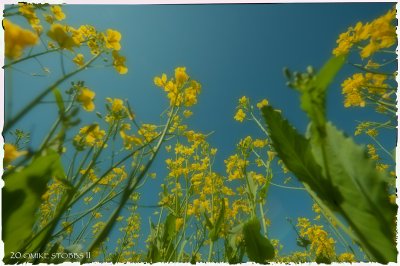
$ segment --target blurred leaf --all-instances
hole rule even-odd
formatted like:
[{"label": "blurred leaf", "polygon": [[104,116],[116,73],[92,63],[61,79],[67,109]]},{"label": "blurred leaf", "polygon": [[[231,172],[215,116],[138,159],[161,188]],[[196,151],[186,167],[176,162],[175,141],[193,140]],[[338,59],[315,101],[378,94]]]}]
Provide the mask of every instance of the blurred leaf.
[{"label": "blurred leaf", "polygon": [[36,158],[27,166],[20,171],[16,171],[5,178],[5,186],[2,195],[3,239],[5,243],[5,257],[9,256],[10,252],[17,252],[21,247],[26,239],[30,237],[32,233],[33,226],[35,222],[35,214],[41,202],[41,197],[46,190],[46,186],[49,180],[54,176],[61,178],[65,176],[59,155],[53,151],[48,151],[47,154]]},{"label": "blurred leaf", "polygon": [[221,228],[223,221],[225,213],[225,202],[223,198],[221,200],[221,206],[219,214],[216,222],[215,225],[210,232],[210,239],[214,242],[218,240],[218,236],[221,230]]},{"label": "blurred leaf", "polygon": [[169,214],[166,219],[164,226],[164,229],[163,242],[168,241],[169,241],[175,236],[176,232],[175,228],[176,222],[176,218],[173,214]]},{"label": "blurred leaf", "polygon": [[[372,260],[384,263],[396,260],[397,252],[395,246],[394,226],[396,206],[390,204],[384,175],[376,170],[373,162],[367,158],[364,148],[345,136],[329,123],[325,125],[326,131],[326,136],[312,134],[312,139],[316,138],[325,140],[323,142],[317,141],[309,141],[301,135],[283,118],[279,112],[274,111],[272,107],[267,106],[262,109],[274,147],[278,154],[290,171],[292,171],[305,186],[309,193],[319,199],[332,210],[340,213],[346,220],[354,233],[350,236],[360,245]],[[325,151],[322,155],[321,144]]]},{"label": "blurred leaf", "polygon": [[65,112],[65,108],[63,99],[61,94],[59,90],[60,89],[54,88],[52,91],[56,100],[57,105],[59,110],[60,115],[63,115]]},{"label": "blurred leaf", "polygon": [[[395,221],[397,209],[396,205],[390,203],[389,199],[387,179],[388,179],[387,173],[377,171],[374,162],[368,158],[364,147],[355,143],[352,139],[347,137],[330,123],[326,123],[326,128],[327,132],[325,144],[326,162],[326,167],[322,160],[321,148],[314,147],[313,151],[319,164],[324,167],[325,172],[328,171],[332,183],[340,194],[343,200],[339,201],[339,211],[347,221],[355,233],[359,237],[356,240],[373,261],[384,263],[391,261],[396,261],[397,253],[395,241]],[[333,194],[326,195],[332,197]],[[330,201],[335,200],[333,197]]]},{"label": "blurred leaf", "polygon": [[266,263],[267,260],[273,259],[275,254],[273,246],[267,238],[261,235],[260,230],[261,228],[260,223],[255,217],[244,224],[243,228],[243,232],[246,248],[246,252],[250,260],[259,263]]},{"label": "blurred leaf", "polygon": [[346,58],[345,56],[334,57],[335,56],[330,59],[326,63],[314,78],[306,87],[298,90],[301,94],[300,99],[301,103],[301,107],[308,115],[312,122],[319,128],[324,125],[325,121],[325,105],[326,91],[328,87],[334,79],[338,72],[342,67],[345,62]]},{"label": "blurred leaf", "polygon": [[164,231],[162,239],[162,248],[164,257],[163,261],[168,261],[173,257],[174,251],[174,240],[176,233],[176,219],[175,215],[171,214],[169,214],[166,219],[164,226]]}]

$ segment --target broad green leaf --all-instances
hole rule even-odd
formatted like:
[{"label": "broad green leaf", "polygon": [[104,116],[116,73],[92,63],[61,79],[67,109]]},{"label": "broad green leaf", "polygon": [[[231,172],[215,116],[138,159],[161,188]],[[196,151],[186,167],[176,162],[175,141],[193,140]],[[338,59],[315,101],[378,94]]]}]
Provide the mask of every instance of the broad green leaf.
[{"label": "broad green leaf", "polygon": [[[323,141],[310,141],[301,135],[282,118],[281,114],[270,107],[265,107],[261,110],[268,125],[269,133],[276,151],[285,164],[298,178],[303,183],[310,194],[320,200],[333,211],[340,213],[351,227],[354,234],[352,234],[353,240],[357,241],[372,260],[384,263],[395,260],[397,254],[394,242],[394,225],[396,206],[390,204],[388,197],[386,178],[382,173],[377,172],[373,162],[366,157],[364,148],[354,143],[351,139],[347,138],[330,124],[326,124],[326,136],[322,136]],[[324,145],[326,159],[324,161],[320,145]],[[321,140],[321,135],[316,137]]]},{"label": "broad green leaf", "polygon": [[35,214],[41,202],[41,197],[46,190],[46,186],[51,177],[56,176],[60,178],[64,178],[64,171],[58,154],[53,151],[48,151],[46,155],[38,157],[20,171],[16,171],[5,178],[5,185],[2,196],[3,234],[2,236],[5,243],[5,254],[6,258],[12,252],[17,252],[21,247],[26,239],[30,237],[32,233],[32,229],[35,222]]},{"label": "broad green leaf", "polygon": [[176,218],[173,214],[169,214],[166,219],[164,226],[164,229],[163,242],[168,241],[169,241],[175,236],[176,232],[175,228],[176,224]]},{"label": "broad green leaf", "polygon": [[[297,132],[282,116],[280,112],[275,110],[271,106],[267,106],[262,109],[263,116],[268,126],[269,135],[273,143],[273,147],[288,169],[294,173],[300,181],[307,184],[323,201],[326,197],[325,197],[334,191],[330,183],[322,177],[322,173],[321,168],[315,160],[312,151],[311,146],[308,140]],[[324,202],[329,204],[332,202]]]},{"label": "broad green leaf", "polygon": [[[388,192],[385,173],[377,171],[375,167],[375,163],[367,157],[364,147],[357,144],[350,138],[346,137],[330,123],[326,123],[326,137],[323,148],[326,155],[326,166],[324,163],[321,148],[312,142],[314,146],[313,151],[318,162],[324,169],[342,200],[337,201],[339,211],[347,221],[358,238],[357,242],[369,256],[371,260],[386,263],[390,261],[396,261],[397,254],[395,242],[395,220],[397,207],[389,202]],[[337,200],[333,193],[326,195],[331,197],[330,201]]]},{"label": "broad green leaf", "polygon": [[259,263],[266,263],[267,260],[272,260],[275,254],[273,246],[267,238],[261,235],[260,230],[261,228],[260,223],[255,217],[244,224],[243,228],[243,232],[246,248],[246,252],[250,260]]},{"label": "broad green leaf", "polygon": [[174,257],[174,239],[176,235],[176,216],[172,214],[169,214],[166,219],[164,226],[164,231],[162,241],[162,250],[163,248],[164,261],[168,261]]}]

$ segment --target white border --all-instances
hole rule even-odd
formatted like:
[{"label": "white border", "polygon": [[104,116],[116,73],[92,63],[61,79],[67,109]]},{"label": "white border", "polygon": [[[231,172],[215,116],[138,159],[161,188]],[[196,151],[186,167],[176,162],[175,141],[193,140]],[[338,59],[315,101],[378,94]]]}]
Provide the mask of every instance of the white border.
[{"label": "white border", "polygon": [[[101,5],[107,4],[118,5],[135,5],[171,4],[249,4],[272,3],[344,3],[355,3],[374,2],[397,3],[396,7],[398,11],[397,14],[398,25],[397,30],[398,41],[399,41],[400,31],[400,17],[399,12],[400,4],[395,0],[380,1],[368,0],[356,0],[348,1],[344,0],[306,1],[293,0],[283,1],[269,0],[271,1],[259,0],[251,0],[247,1],[241,0],[233,0],[229,1],[225,0],[215,0],[211,1],[201,0],[175,0],[171,1],[167,0],[100,0],[93,1],[87,0],[70,0],[62,1],[58,0],[36,1],[34,0],[26,2],[43,2],[51,4],[78,4]],[[4,124],[4,72],[3,68],[0,72],[0,81],[2,81],[0,85],[0,108],[2,115],[0,115],[0,127],[2,132]],[[0,65],[4,66],[4,31],[1,26],[0,33],[0,51],[3,55],[0,55]],[[399,111],[397,112],[398,122],[398,131],[396,147],[396,158],[400,158],[400,148],[398,147],[400,136],[400,130]],[[399,210],[398,208],[397,221],[397,250],[399,251],[400,244],[399,243],[399,225],[400,223]],[[3,15],[4,5],[7,4],[15,4],[19,1],[3,0],[0,6],[0,11]],[[4,157],[4,151],[3,149],[4,141],[2,134],[0,137],[0,158]],[[4,245],[3,241],[0,241],[0,259],[4,258]],[[400,178],[400,166],[397,164],[398,160],[396,160],[396,175]],[[199,263],[197,264],[218,265],[230,265],[226,263]],[[122,263],[113,264],[111,263],[102,263],[96,262],[93,264],[112,265],[126,265]],[[67,262],[58,265],[80,265],[79,262],[73,263]],[[0,161],[0,174],[3,175],[3,162],[2,159]],[[396,184],[396,188],[400,189],[400,181],[397,177]],[[148,265],[148,263],[128,263],[127,265],[134,264],[137,265]],[[189,263],[172,263],[175,265],[192,265]],[[239,265],[254,265],[256,263],[248,262]],[[0,178],[0,187],[4,187],[4,181]],[[315,263],[305,263],[308,265],[312,265],[316,266],[320,264]],[[397,90],[397,98],[399,102],[400,93],[399,90]],[[396,202],[399,207],[400,205],[400,200],[398,196]],[[167,265],[167,263],[157,263],[153,265]],[[397,83],[400,84],[399,74],[396,79]],[[369,265],[382,265],[378,263],[371,263],[370,261]],[[400,262],[400,253],[398,253],[397,261]],[[283,264],[286,265],[299,265],[294,263]],[[349,263],[340,263],[342,265],[353,265]],[[354,265],[368,264],[366,263],[354,263]],[[400,68],[400,60],[398,60],[398,71]],[[339,263],[333,262],[332,265],[339,265]],[[390,263],[387,265],[398,265],[395,263]],[[274,265],[281,264],[283,263],[270,263]],[[398,101],[397,105],[398,111],[400,105]],[[0,205],[0,217],[1,215],[2,208]],[[42,263],[38,265],[49,265]],[[397,53],[399,51],[397,46]],[[0,192],[0,198],[2,193]]]}]

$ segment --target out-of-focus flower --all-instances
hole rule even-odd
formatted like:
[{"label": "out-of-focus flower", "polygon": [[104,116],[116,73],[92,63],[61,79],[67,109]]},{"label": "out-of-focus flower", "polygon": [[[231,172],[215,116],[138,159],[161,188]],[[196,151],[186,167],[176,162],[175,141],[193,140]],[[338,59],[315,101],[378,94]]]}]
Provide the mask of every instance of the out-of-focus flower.
[{"label": "out-of-focus flower", "polygon": [[23,51],[26,47],[36,45],[38,41],[38,36],[34,33],[28,30],[24,29],[8,20],[4,18],[3,24],[5,31],[5,56],[11,59],[17,59],[22,56]]},{"label": "out-of-focus flower", "polygon": [[27,151],[18,151],[17,147],[15,145],[7,143],[5,143],[4,146],[4,165],[7,165],[18,158],[19,157],[27,153],[25,152]]},{"label": "out-of-focus flower", "polygon": [[89,89],[85,87],[82,88],[81,87],[76,98],[78,102],[82,104],[82,107],[87,111],[92,111],[95,109],[95,105],[93,102],[93,100],[95,96],[95,92],[94,92]]}]

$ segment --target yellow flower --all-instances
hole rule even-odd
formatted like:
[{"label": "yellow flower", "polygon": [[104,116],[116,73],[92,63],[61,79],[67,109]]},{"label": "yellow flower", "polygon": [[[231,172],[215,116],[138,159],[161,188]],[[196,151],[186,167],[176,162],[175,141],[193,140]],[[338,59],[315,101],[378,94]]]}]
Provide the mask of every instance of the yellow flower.
[{"label": "yellow flower", "polygon": [[117,51],[121,49],[120,41],[121,39],[121,33],[115,30],[109,29],[105,32],[107,33],[106,38],[106,46],[107,48],[117,50]]},{"label": "yellow flower", "polygon": [[122,75],[122,74],[126,74],[128,71],[128,69],[125,64],[126,58],[120,55],[119,54],[118,52],[114,50],[112,53],[113,61],[113,65],[115,69],[116,69],[118,73]]},{"label": "yellow flower", "polygon": [[269,104],[267,99],[264,99],[258,103],[257,104],[257,108],[261,109],[262,108],[268,105]]},{"label": "yellow flower", "polygon": [[365,24],[358,22],[355,27],[349,27],[346,33],[341,33],[337,41],[337,47],[333,50],[333,54],[336,56],[348,54],[353,46],[366,42],[365,46],[361,48],[360,54],[361,58],[367,58],[373,55],[376,51],[393,46],[397,42],[396,28],[393,22],[396,18],[396,10],[393,8],[384,15],[374,20],[370,23]]},{"label": "yellow flower", "polygon": [[246,114],[242,109],[239,109],[236,114],[235,113],[234,119],[240,122],[243,122],[244,118],[245,120]]},{"label": "yellow flower", "polygon": [[350,253],[344,253],[340,254],[338,258],[339,262],[355,262],[355,259],[354,254]]},{"label": "yellow flower", "polygon": [[246,96],[242,96],[239,100],[239,104],[244,106],[248,102],[248,98]]},{"label": "yellow flower", "polygon": [[111,111],[115,113],[117,113],[121,111],[121,110],[125,110],[124,104],[123,100],[116,98],[115,99],[107,98],[107,101],[111,103]]},{"label": "yellow flower", "polygon": [[28,20],[28,22],[32,27],[34,29],[39,33],[41,32],[42,28],[41,24],[40,26],[40,21],[36,15],[34,6],[31,4],[23,3],[19,3],[19,7],[18,11]]},{"label": "yellow flower", "polygon": [[187,118],[190,117],[193,113],[189,110],[184,110],[183,115],[185,115],[183,116]]},{"label": "yellow flower", "polygon": [[19,157],[27,153],[25,152],[27,151],[18,151],[16,146],[12,144],[6,143],[4,145],[4,165],[7,165]]},{"label": "yellow flower", "polygon": [[65,15],[62,10],[61,6],[55,5],[57,6],[51,6],[50,9],[52,13],[53,13],[56,20],[60,21],[64,19],[65,19],[66,16]]},{"label": "yellow flower", "polygon": [[85,126],[80,129],[78,134],[74,138],[74,144],[77,146],[94,146],[101,147],[103,144],[103,139],[105,135],[105,131],[100,129],[99,125],[95,124],[93,125]]},{"label": "yellow flower", "polygon": [[[57,42],[60,47],[60,48],[65,49],[72,50],[74,46],[75,47],[79,47],[80,43],[77,38],[73,38],[70,33],[70,32],[67,31],[67,27],[63,25],[59,24],[52,24],[50,29],[47,33],[48,37]],[[69,31],[73,29],[68,29]]]},{"label": "yellow flower", "polygon": [[3,22],[3,26],[5,30],[5,56],[11,59],[17,59],[22,55],[23,51],[26,47],[35,45],[38,41],[37,35],[30,31],[22,28],[8,20],[4,18]]},{"label": "yellow flower", "polygon": [[84,64],[84,55],[80,53],[76,55],[74,59],[73,57],[73,60],[72,60],[75,64],[79,66],[83,66]]},{"label": "yellow flower", "polygon": [[161,77],[155,77],[154,80],[154,84],[158,87],[164,87],[166,84],[167,80],[167,76],[164,72]]},{"label": "yellow flower", "polygon": [[[114,121],[123,119],[128,117],[131,121],[135,118],[133,113],[125,106],[124,107],[124,102],[122,99],[114,98],[115,99],[110,98],[106,98],[107,102],[111,104],[112,105],[107,105],[107,110],[108,108],[109,112],[105,118],[106,122],[110,123]],[[124,127],[126,128],[129,125],[125,123]]]},{"label": "yellow flower", "polygon": [[263,148],[267,143],[267,141],[266,140],[256,139],[255,141],[254,139],[253,145],[254,147],[259,148]]},{"label": "yellow flower", "polygon": [[98,212],[94,212],[96,213],[93,213],[93,217],[96,219],[98,219],[102,217],[102,214]]},{"label": "yellow flower", "polygon": [[175,230],[178,232],[182,226],[184,222],[184,219],[182,218],[176,218],[175,226]]},{"label": "yellow flower", "polygon": [[64,221],[63,223],[62,221],[62,226],[65,231],[68,235],[72,233],[73,231],[73,227],[71,223],[66,221]]},{"label": "yellow flower", "polygon": [[182,86],[189,78],[188,74],[186,72],[186,67],[177,67],[175,70],[175,77],[176,83],[178,87]]},{"label": "yellow flower", "polygon": [[45,19],[47,23],[52,24],[54,23],[54,17],[50,15],[44,15]]},{"label": "yellow flower", "polygon": [[94,92],[89,89],[85,87],[84,87],[82,88],[81,88],[77,97],[77,101],[81,103],[83,108],[87,111],[93,111],[95,108],[95,104],[94,106],[93,100],[95,96],[95,92]]}]

